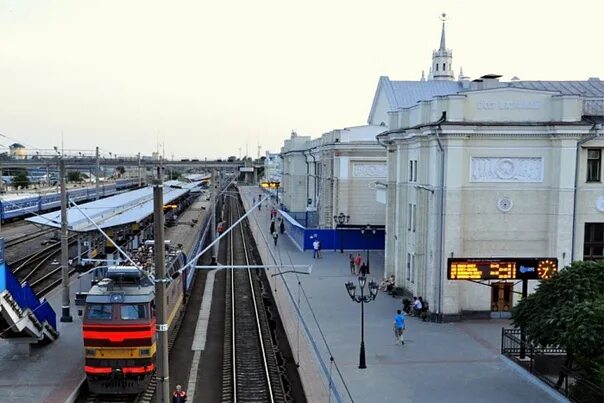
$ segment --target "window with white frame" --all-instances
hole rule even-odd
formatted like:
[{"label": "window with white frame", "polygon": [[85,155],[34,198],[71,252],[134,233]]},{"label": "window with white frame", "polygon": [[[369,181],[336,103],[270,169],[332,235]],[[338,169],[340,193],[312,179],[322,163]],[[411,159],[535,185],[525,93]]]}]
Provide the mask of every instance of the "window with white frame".
[{"label": "window with white frame", "polygon": [[406,277],[407,281],[409,281],[411,277],[411,254],[409,253],[407,253],[406,272]]},{"label": "window with white frame", "polygon": [[412,227],[412,205],[410,202],[408,205],[408,231],[411,231]]},{"label": "window with white frame", "polygon": [[415,270],[415,254],[412,254],[411,257],[411,263],[410,278],[411,283],[415,283],[415,279],[416,275]]},{"label": "window with white frame", "polygon": [[416,204],[412,204],[412,231],[415,232],[416,230]]}]

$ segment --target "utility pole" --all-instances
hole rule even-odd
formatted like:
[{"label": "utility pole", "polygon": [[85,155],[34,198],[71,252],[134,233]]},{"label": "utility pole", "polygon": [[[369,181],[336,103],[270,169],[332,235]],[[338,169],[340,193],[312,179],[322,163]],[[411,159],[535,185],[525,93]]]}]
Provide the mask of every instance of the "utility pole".
[{"label": "utility pole", "polygon": [[100,162],[99,147],[97,145],[96,150],[96,173],[95,171],[96,195],[95,200],[99,200],[100,196],[99,184],[100,164]]},{"label": "utility pole", "polygon": [[70,298],[69,275],[68,235],[67,214],[67,194],[65,180],[65,166],[63,156],[62,154],[59,162],[60,166],[59,169],[61,197],[61,234],[60,238],[61,242],[61,267],[62,289],[62,315],[60,319],[61,322],[72,322],[72,318],[70,314]]},{"label": "utility pole", "polygon": [[168,346],[168,335],[166,289],[166,283],[167,285],[165,262],[164,222],[163,205],[163,190],[161,168],[158,166],[158,178],[153,189],[154,201],[154,249],[155,271],[155,294],[157,321],[156,325],[158,349],[157,354],[157,391],[156,389],[157,402],[162,403],[169,403],[169,369]]},{"label": "utility pole", "polygon": [[140,188],[142,185],[141,168],[141,160],[140,151],[138,154],[138,187]]},{"label": "utility pole", "polygon": [[[212,243],[216,238],[216,214],[217,210],[216,205],[216,185],[217,187],[216,178],[216,169],[212,170],[211,184],[212,188],[211,199],[211,237]],[[218,248],[218,243],[215,243],[213,247],[212,257],[213,263],[217,260]]]}]

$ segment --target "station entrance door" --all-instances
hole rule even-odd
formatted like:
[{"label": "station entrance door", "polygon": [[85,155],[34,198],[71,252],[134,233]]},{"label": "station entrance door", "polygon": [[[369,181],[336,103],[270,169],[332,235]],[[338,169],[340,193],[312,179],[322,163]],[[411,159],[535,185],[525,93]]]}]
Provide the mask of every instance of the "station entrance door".
[{"label": "station entrance door", "polygon": [[491,318],[496,319],[511,318],[511,310],[513,306],[513,288],[514,284],[510,282],[496,282],[491,284]]}]

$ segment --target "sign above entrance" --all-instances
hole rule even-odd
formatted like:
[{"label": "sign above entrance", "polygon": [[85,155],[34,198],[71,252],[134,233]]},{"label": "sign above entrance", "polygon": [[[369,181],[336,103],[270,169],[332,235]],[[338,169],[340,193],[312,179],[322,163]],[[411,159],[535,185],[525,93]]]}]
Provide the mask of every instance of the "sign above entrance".
[{"label": "sign above entrance", "polygon": [[551,277],[553,273],[558,270],[558,262],[557,258],[449,258],[447,266],[447,278],[450,280],[497,280],[520,279],[524,280],[537,279],[546,279]]}]

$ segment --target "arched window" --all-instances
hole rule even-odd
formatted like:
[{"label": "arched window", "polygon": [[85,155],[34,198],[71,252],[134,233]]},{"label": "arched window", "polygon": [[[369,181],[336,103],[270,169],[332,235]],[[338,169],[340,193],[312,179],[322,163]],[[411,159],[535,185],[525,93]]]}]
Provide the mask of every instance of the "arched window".
[{"label": "arched window", "polygon": [[446,72],[446,65],[447,64],[443,63],[443,68],[442,66],[444,72],[445,70]]},{"label": "arched window", "polygon": [[439,71],[439,66],[437,62],[435,65],[435,71]]}]

